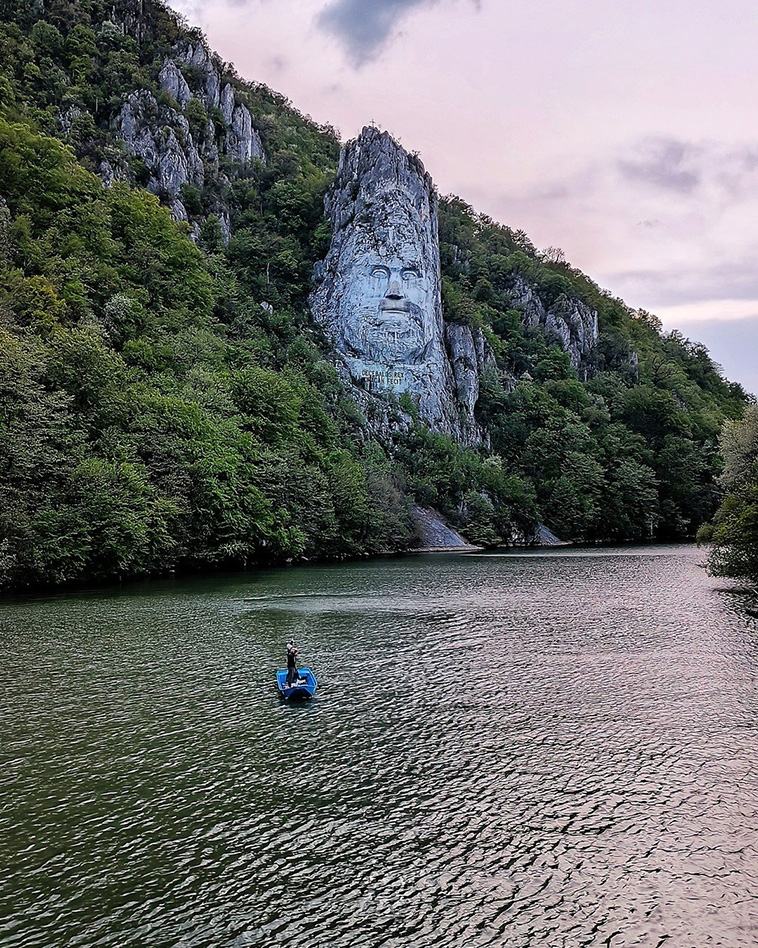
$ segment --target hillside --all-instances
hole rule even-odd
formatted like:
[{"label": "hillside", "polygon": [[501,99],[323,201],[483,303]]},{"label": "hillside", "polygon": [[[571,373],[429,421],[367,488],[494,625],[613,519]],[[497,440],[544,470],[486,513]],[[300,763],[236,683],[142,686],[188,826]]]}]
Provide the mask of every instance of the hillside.
[{"label": "hillside", "polygon": [[[333,129],[318,126],[265,86],[243,81],[162,4],[145,0],[72,4],[63,0],[2,0],[0,48],[0,583],[8,587],[144,575],[178,569],[238,566],[302,558],[351,556],[406,549],[414,543],[411,504],[440,509],[473,542],[491,546],[530,533],[541,519],[566,540],[611,541],[688,538],[716,510],[719,430],[743,411],[746,393],[724,379],[704,348],[675,334],[663,335],[656,317],[632,311],[554,253],[540,254],[525,236],[476,213],[457,197],[440,200],[439,221],[444,319],[482,332],[496,359],[483,376],[475,416],[487,435],[486,447],[469,448],[416,422],[413,402],[391,406],[405,421],[387,438],[377,438],[336,372],[330,341],[311,317],[308,301],[315,265],[326,256],[331,234],[322,207],[337,172],[340,144]],[[588,346],[560,334],[577,314],[596,314],[598,337]]]}]

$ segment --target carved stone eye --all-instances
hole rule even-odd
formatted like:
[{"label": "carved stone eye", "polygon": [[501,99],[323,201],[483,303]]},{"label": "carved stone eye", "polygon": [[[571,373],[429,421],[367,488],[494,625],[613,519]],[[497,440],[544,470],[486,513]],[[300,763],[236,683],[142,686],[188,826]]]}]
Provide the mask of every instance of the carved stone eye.
[{"label": "carved stone eye", "polygon": [[412,281],[419,278],[419,272],[414,268],[407,268],[402,270],[401,275],[402,279],[408,281]]},{"label": "carved stone eye", "polygon": [[375,266],[371,272],[372,276],[385,279],[389,278],[390,272],[388,268],[381,266]]}]

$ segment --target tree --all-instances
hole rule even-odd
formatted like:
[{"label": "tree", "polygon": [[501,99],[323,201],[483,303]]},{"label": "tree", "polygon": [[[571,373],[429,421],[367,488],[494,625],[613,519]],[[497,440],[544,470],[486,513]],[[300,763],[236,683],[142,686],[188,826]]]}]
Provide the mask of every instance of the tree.
[{"label": "tree", "polygon": [[704,527],[698,534],[698,541],[712,545],[708,565],[713,575],[728,576],[758,582],[758,407],[754,404],[747,407],[742,420],[726,423],[721,443],[724,460],[724,471],[720,482],[727,492],[712,522]]}]

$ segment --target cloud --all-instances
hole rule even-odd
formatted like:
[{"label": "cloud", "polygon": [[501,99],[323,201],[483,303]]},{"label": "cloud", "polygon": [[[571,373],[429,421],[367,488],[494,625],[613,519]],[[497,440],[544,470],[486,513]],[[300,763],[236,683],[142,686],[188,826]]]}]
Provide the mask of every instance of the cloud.
[{"label": "cloud", "polygon": [[632,182],[639,181],[667,191],[688,195],[696,189],[701,181],[702,171],[698,164],[702,152],[700,148],[690,143],[668,138],[645,139],[636,145],[638,157],[619,159],[618,168],[622,177]]},{"label": "cloud", "polygon": [[616,271],[605,275],[616,291],[637,298],[657,300],[657,306],[666,307],[686,304],[714,302],[714,316],[718,315],[718,301],[727,300],[758,301],[758,271],[752,258],[742,259],[720,260],[715,266],[689,267],[672,270],[669,266],[663,269],[633,270]]},{"label": "cloud", "polygon": [[718,183],[729,196],[735,199],[740,199],[751,192],[755,192],[758,181],[758,145],[747,145],[729,149],[715,157],[714,165],[715,173]]},{"label": "cloud", "polygon": [[337,39],[343,47],[352,65],[358,68],[376,58],[382,49],[395,33],[400,21],[416,8],[436,6],[440,0],[332,0],[316,18],[317,26]]},{"label": "cloud", "polygon": [[268,66],[276,73],[281,73],[286,71],[290,65],[289,59],[287,57],[280,55],[274,55],[268,58]]},{"label": "cloud", "polygon": [[745,195],[758,193],[758,148],[755,144],[726,146],[713,142],[692,142],[670,138],[644,138],[631,143],[624,157],[617,158],[616,167],[623,181],[629,184],[643,186],[681,197],[699,196],[706,189],[713,195],[719,194],[725,202],[742,199]]}]

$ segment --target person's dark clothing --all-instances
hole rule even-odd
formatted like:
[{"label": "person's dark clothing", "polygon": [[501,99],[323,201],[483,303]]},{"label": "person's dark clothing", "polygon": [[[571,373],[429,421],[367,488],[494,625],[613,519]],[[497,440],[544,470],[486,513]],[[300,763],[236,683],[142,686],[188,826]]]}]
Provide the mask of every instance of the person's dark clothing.
[{"label": "person's dark clothing", "polygon": [[288,649],[287,654],[287,676],[286,680],[288,685],[293,684],[297,677],[296,649]]}]

